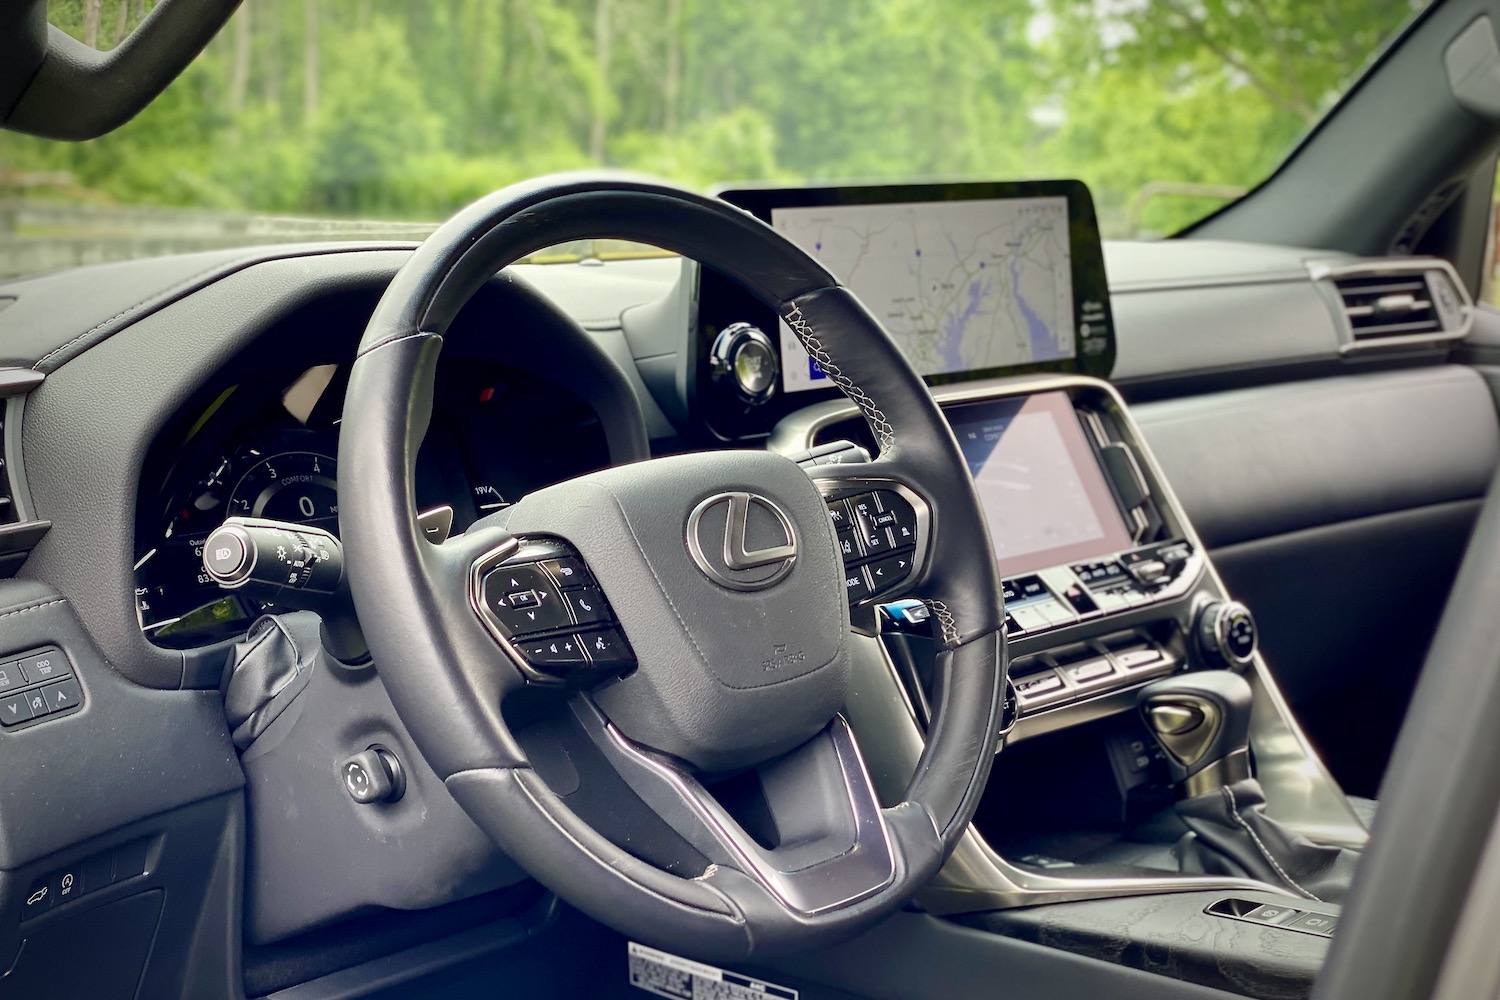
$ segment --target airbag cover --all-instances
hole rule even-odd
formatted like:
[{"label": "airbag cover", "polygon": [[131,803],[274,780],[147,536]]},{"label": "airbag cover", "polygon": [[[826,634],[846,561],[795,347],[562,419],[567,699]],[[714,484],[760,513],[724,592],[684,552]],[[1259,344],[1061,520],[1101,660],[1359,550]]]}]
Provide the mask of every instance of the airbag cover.
[{"label": "airbag cover", "polygon": [[[721,771],[756,764],[796,747],[820,731],[844,701],[850,673],[845,640],[849,622],[839,562],[825,504],[803,470],[784,457],[762,452],[713,452],[671,457],[607,470],[533,493],[509,510],[502,523],[515,534],[560,535],[577,547],[600,584],[638,657],[636,672],[595,692],[597,703],[626,736],[706,771]],[[725,564],[724,536],[737,514],[726,494],[755,497],[738,510],[746,535],[737,551],[772,558],[778,545],[796,545],[789,567],[776,564],[739,570]]]}]

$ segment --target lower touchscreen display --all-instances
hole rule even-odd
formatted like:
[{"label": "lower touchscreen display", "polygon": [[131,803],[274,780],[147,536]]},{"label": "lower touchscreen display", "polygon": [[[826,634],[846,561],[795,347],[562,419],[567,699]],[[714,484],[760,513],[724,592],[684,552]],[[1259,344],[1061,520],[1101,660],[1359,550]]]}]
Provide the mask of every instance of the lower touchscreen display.
[{"label": "lower touchscreen display", "polygon": [[1050,392],[1017,399],[1000,400],[948,410],[949,420],[972,473],[987,518],[1000,572],[1006,577],[1120,551],[1131,546],[1131,537],[1069,397],[1064,392]]},{"label": "lower touchscreen display", "polygon": [[[1068,199],[1062,196],[773,208],[770,224],[826,267],[876,315],[921,376],[937,376],[1071,359],[1076,356],[1074,302]],[[793,392],[829,387],[828,378],[783,322],[780,337],[783,360],[783,390]]]}]

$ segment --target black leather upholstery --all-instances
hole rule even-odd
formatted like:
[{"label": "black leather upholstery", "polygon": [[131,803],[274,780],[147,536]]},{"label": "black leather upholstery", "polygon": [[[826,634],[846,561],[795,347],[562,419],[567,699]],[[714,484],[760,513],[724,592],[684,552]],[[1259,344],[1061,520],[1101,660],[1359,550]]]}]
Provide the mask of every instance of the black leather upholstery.
[{"label": "black leather upholstery", "polygon": [[1266,815],[1264,791],[1253,777],[1177,803],[1177,814],[1193,833],[1179,845],[1184,871],[1247,877],[1284,888],[1306,898],[1327,902],[1340,902],[1351,884],[1358,853],[1334,847],[1317,845]]}]

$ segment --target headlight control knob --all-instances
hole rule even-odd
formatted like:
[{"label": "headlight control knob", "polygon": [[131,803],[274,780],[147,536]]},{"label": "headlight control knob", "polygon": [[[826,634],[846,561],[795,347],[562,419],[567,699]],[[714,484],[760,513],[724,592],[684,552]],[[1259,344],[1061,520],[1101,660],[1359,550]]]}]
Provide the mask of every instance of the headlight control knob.
[{"label": "headlight control knob", "polygon": [[1196,630],[1199,647],[1215,666],[1242,666],[1250,662],[1257,648],[1258,636],[1257,626],[1249,609],[1239,601],[1224,601],[1207,604],[1198,615]]},{"label": "headlight control knob", "polygon": [[709,358],[710,368],[715,384],[730,388],[742,402],[753,405],[765,402],[775,393],[779,376],[779,363],[775,346],[765,333],[751,324],[742,322],[728,325],[717,336],[711,348]]}]

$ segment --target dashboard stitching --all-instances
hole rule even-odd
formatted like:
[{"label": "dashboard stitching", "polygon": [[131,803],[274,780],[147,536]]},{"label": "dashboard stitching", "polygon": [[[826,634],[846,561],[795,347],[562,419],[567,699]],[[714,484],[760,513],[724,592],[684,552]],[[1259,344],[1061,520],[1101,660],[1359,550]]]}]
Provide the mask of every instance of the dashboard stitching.
[{"label": "dashboard stitching", "polygon": [[66,603],[66,599],[59,597],[42,602],[24,606],[2,612],[0,612],[0,618],[21,614],[51,606]]},{"label": "dashboard stitching", "polygon": [[862,411],[876,435],[882,450],[889,450],[894,442],[893,428],[889,420],[870,396],[841,370],[803,315],[799,305],[791,302],[784,318],[812,357],[829,376]]},{"label": "dashboard stitching", "polygon": [[146,307],[163,305],[180,293],[202,287],[214,280],[221,279],[253,265],[300,256],[316,256],[382,249],[398,249],[409,250],[410,246],[381,245],[369,247],[336,247],[317,249],[310,248],[302,252],[293,254],[268,254],[262,251],[241,256],[200,271],[165,290],[148,297],[102,321],[83,333],[45,354],[33,364],[32,370],[39,372],[48,361],[134,313],[145,313]]},{"label": "dashboard stitching", "polygon": [[1237,802],[1231,787],[1227,785],[1221,790],[1228,801],[1231,816],[1249,835],[1262,855],[1282,879],[1290,886],[1308,898],[1319,902],[1323,901],[1296,882],[1277,861],[1253,829],[1243,818],[1238,811]]}]

